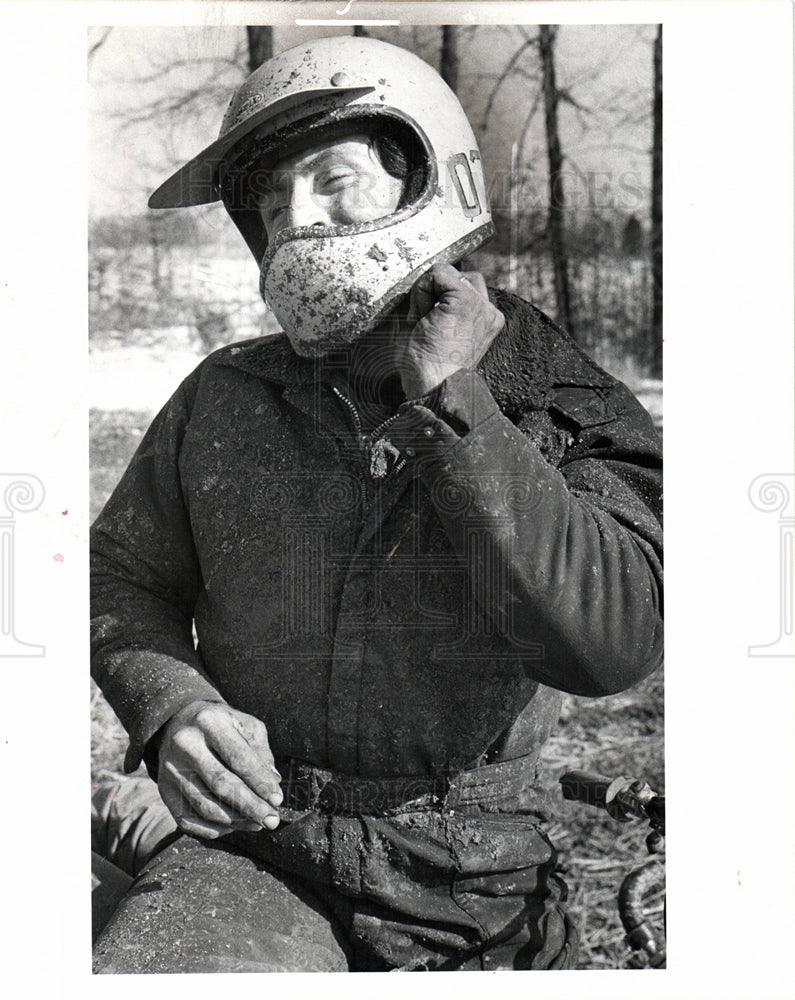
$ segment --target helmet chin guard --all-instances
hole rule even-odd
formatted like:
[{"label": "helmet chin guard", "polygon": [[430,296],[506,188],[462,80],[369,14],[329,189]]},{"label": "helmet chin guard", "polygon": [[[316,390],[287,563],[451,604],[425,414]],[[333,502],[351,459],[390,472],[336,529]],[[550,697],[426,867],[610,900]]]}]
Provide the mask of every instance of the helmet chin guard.
[{"label": "helmet chin guard", "polygon": [[267,251],[261,265],[260,290],[288,337],[294,350],[302,356],[315,357],[349,345],[374,326],[411,287],[421,274],[437,263],[455,262],[473,250],[492,234],[491,224],[449,244],[441,225],[436,233],[426,234],[423,220],[416,215],[394,223],[395,216],[385,217],[378,228],[373,224],[325,229],[320,233],[310,226],[280,232]]},{"label": "helmet chin guard", "polygon": [[231,99],[218,140],[173,175],[150,197],[150,207],[159,208],[202,204],[220,199],[222,174],[251,139],[265,140],[278,158],[280,132],[295,134],[307,120],[322,144],[324,122],[338,130],[349,119],[352,132],[363,119],[381,125],[387,133],[394,120],[411,129],[422,145],[426,162],[424,187],[413,201],[388,217],[348,226],[294,228],[281,231],[269,246],[257,213],[224,203],[260,265],[260,291],[299,355],[317,356],[355,341],[378,321],[427,269],[437,262],[456,262],[491,238],[493,230],[480,154],[472,129],[455,95],[429,65],[406,50],[368,37],[338,36],[299,45],[274,57],[254,72]]}]

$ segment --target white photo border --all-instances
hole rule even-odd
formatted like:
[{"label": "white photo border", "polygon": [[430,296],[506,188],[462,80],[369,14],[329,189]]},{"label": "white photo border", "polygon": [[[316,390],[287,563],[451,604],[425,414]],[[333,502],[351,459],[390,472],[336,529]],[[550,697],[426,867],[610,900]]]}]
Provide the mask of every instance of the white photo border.
[{"label": "white photo border", "polygon": [[[548,972],[532,987],[520,972],[455,982],[464,991],[499,990],[501,997],[538,990],[547,998],[789,997],[792,979],[788,943],[795,939],[793,833],[795,657],[750,657],[748,648],[772,640],[779,623],[781,536],[777,517],[754,504],[748,492],[757,476],[791,477],[793,465],[792,7],[789,0],[655,2],[356,3],[345,16],[401,19],[401,23],[664,23],[665,380],[666,540],[668,581],[666,698],[668,838],[668,970],[657,972]],[[16,524],[15,582],[18,636],[45,647],[45,656],[3,659],[4,832],[6,978],[15,994],[127,997],[141,992],[137,976],[91,977],[88,880],[87,407],[86,197],[86,28],[94,24],[244,24],[338,16],[348,3],[65,2],[8,2],[0,6],[6,220],[0,298],[5,337],[0,407],[4,437],[3,473],[34,475],[44,486],[45,498]],[[318,989],[315,979],[240,983],[238,978],[153,976],[144,985],[154,994],[215,998],[219,989]],[[327,992],[399,994],[406,983],[381,975],[324,979]],[[444,988],[426,977],[411,983],[419,992]]]}]

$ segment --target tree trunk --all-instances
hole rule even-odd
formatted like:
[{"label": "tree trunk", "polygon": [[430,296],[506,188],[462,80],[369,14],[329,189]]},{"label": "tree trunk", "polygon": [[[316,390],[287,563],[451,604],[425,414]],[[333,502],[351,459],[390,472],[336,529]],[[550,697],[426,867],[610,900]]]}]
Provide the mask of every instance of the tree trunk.
[{"label": "tree trunk", "polygon": [[654,77],[653,98],[652,190],[651,215],[652,323],[651,375],[656,378],[662,378],[663,266],[663,232],[662,179],[663,163],[662,147],[663,141],[662,101],[662,25],[658,25],[653,52]]},{"label": "tree trunk", "polygon": [[563,159],[558,130],[558,115],[559,93],[556,81],[554,51],[557,30],[556,26],[539,26],[539,49],[541,60],[549,175],[548,184],[549,200],[547,232],[553,264],[558,319],[572,337],[576,337],[576,332],[569,286],[568,263],[565,239],[566,198],[564,186]]},{"label": "tree trunk", "polygon": [[273,29],[269,26],[246,26],[249,60],[249,73],[254,72],[264,62],[271,58],[273,54]]},{"label": "tree trunk", "polygon": [[162,293],[162,236],[161,225],[165,220],[157,213],[150,213],[148,217],[151,252],[151,282],[153,291],[157,294]]},{"label": "tree trunk", "polygon": [[457,45],[458,41],[456,27],[448,25],[442,27],[442,34],[440,64],[440,75],[453,92],[457,92],[459,68],[458,50]]}]

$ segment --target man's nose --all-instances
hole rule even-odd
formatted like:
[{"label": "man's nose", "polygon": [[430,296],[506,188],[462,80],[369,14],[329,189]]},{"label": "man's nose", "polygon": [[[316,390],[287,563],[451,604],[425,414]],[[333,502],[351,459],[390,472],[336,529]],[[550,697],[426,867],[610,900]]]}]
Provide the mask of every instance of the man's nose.
[{"label": "man's nose", "polygon": [[326,226],[330,224],[329,214],[318,197],[314,193],[309,185],[296,185],[292,193],[285,222],[291,227],[321,225]]}]

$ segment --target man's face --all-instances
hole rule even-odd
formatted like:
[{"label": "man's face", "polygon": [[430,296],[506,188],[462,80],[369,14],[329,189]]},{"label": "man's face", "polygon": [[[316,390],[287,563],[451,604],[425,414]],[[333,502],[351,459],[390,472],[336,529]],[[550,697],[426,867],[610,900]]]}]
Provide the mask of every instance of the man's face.
[{"label": "man's face", "polygon": [[316,142],[276,161],[270,169],[258,201],[258,208],[270,242],[282,229],[300,226],[336,226],[370,222],[392,214],[397,209],[402,192],[403,182],[389,174],[383,167],[365,135],[355,134],[339,139]]}]

